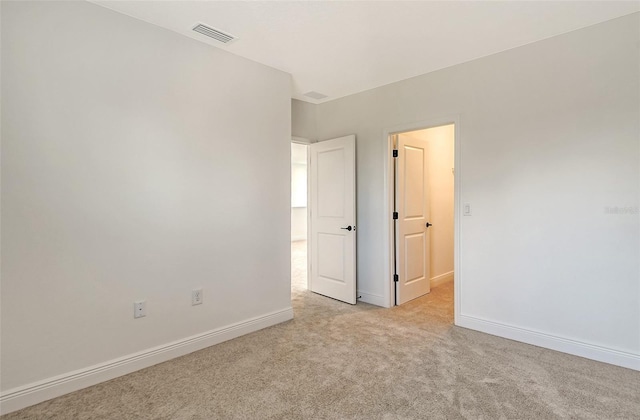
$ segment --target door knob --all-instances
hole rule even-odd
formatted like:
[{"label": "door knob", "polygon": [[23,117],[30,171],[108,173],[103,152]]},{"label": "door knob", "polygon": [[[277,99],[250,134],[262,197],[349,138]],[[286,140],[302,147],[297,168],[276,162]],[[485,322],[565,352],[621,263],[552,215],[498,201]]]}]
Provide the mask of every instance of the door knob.
[{"label": "door knob", "polygon": [[341,229],[342,229],[350,231],[353,229],[352,226],[348,226],[346,227],[341,227]]},{"label": "door knob", "polygon": [[434,225],[428,222],[426,224],[426,228],[430,228],[428,227],[432,226]]}]

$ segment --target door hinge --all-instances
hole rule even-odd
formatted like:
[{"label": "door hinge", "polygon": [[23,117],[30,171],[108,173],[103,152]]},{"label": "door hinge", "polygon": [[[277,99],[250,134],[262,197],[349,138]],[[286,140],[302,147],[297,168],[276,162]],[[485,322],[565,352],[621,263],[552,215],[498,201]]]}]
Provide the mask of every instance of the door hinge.
[{"label": "door hinge", "polygon": [[398,212],[393,212],[393,219],[395,220],[399,219],[397,218],[399,217]]},{"label": "door hinge", "polygon": [[399,276],[396,274],[394,274],[393,279],[394,282],[398,282],[399,280]]},{"label": "door hinge", "polygon": [[396,149],[393,150],[393,155],[391,155],[395,158],[399,157],[398,156],[398,150]]}]

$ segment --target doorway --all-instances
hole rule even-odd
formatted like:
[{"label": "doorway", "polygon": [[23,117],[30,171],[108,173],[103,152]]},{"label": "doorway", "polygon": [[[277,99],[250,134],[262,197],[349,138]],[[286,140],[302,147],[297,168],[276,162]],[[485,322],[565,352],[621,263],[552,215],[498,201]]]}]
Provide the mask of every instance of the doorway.
[{"label": "doorway", "polygon": [[307,213],[308,193],[308,160],[309,146],[303,143],[294,141],[291,145],[291,281],[292,293],[296,290],[305,290],[308,288],[307,283],[307,247],[308,217]]},{"label": "doorway", "polygon": [[312,143],[292,140],[291,163],[291,274],[292,296],[298,292],[308,290],[321,295],[351,304],[356,304],[356,165],[356,138],[354,134]]},{"label": "doorway", "polygon": [[455,218],[455,125],[452,123],[433,127],[394,132],[389,135],[392,164],[390,168],[390,203],[392,218],[391,242],[393,290],[393,305],[400,305],[428,294],[432,288],[453,284],[455,260],[454,234]]}]

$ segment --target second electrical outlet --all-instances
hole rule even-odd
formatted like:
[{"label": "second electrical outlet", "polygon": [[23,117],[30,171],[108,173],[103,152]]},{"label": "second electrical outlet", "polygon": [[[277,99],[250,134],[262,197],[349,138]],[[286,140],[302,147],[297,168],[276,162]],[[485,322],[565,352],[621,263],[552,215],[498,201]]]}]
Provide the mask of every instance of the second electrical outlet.
[{"label": "second electrical outlet", "polygon": [[202,304],[203,302],[203,290],[201,289],[195,289],[193,290],[192,291],[192,306]]}]

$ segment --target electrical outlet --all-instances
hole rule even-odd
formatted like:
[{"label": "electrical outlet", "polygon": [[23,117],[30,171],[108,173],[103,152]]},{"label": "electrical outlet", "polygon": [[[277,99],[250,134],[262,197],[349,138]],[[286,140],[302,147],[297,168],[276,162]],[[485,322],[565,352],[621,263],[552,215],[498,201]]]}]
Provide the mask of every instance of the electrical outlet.
[{"label": "electrical outlet", "polygon": [[199,305],[203,303],[203,290],[201,289],[196,289],[192,290],[192,306],[197,305]]},{"label": "electrical outlet", "polygon": [[138,318],[145,317],[146,315],[146,301],[137,301],[135,302],[134,303],[134,318]]}]

